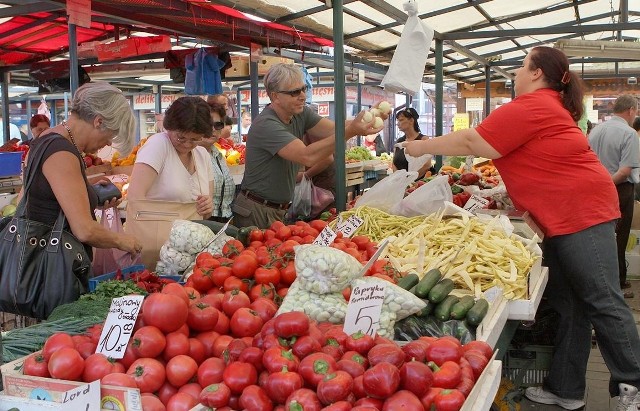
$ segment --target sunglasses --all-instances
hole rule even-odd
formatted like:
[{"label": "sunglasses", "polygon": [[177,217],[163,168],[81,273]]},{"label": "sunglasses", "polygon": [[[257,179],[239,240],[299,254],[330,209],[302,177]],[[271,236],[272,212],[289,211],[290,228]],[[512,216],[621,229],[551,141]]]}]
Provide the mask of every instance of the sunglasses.
[{"label": "sunglasses", "polygon": [[213,122],[213,128],[216,130],[221,130],[225,127],[225,123],[221,121],[215,121],[217,122]]},{"label": "sunglasses", "polygon": [[304,86],[298,89],[283,91],[276,91],[276,93],[279,93],[288,95],[292,97],[298,97],[302,92],[302,94],[306,93],[307,89],[307,86]]}]

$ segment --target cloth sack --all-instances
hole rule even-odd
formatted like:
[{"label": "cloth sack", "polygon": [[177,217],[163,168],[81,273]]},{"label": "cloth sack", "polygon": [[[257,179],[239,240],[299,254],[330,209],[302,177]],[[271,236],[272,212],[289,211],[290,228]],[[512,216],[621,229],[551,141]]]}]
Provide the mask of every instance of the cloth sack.
[{"label": "cloth sack", "polygon": [[202,216],[198,215],[195,201],[186,203],[156,200],[147,200],[143,199],[135,200],[131,199],[127,202],[125,232],[137,238],[144,245],[141,254],[141,261],[147,267],[153,269],[159,259],[160,249],[169,237],[173,221],[178,219],[189,220],[202,220]]},{"label": "cloth sack", "polygon": [[25,174],[24,194],[13,217],[7,217],[0,220],[0,311],[42,319],[46,319],[53,309],[60,305],[76,301],[88,288],[88,280],[92,271],[91,260],[83,244],[71,233],[64,229],[66,219],[64,213],[60,212],[53,226],[27,219],[25,215],[26,207],[30,197],[29,192],[36,172],[46,149],[56,138],[46,138],[32,150]]},{"label": "cloth sack", "polygon": [[[141,262],[139,254],[133,255],[128,252],[114,248],[104,249],[106,248],[94,248],[93,255],[93,274],[97,276],[135,265]],[[123,227],[118,209],[114,207],[109,209],[103,209],[101,212],[101,225],[106,229],[118,233],[124,233]]]}]

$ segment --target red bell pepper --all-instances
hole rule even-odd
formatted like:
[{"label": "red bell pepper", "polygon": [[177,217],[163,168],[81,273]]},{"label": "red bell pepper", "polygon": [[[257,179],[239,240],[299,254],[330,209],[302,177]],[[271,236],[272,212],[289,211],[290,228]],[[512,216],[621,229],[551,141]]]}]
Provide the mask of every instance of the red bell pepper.
[{"label": "red bell pepper", "polygon": [[452,361],[447,361],[439,367],[435,362],[431,361],[428,364],[430,368],[434,371],[433,376],[433,386],[448,389],[455,388],[460,383],[462,376],[459,364]]},{"label": "red bell pepper", "polygon": [[435,397],[434,402],[438,411],[457,411],[461,409],[465,401],[464,395],[459,391],[455,389],[450,389],[452,390],[444,389]]}]

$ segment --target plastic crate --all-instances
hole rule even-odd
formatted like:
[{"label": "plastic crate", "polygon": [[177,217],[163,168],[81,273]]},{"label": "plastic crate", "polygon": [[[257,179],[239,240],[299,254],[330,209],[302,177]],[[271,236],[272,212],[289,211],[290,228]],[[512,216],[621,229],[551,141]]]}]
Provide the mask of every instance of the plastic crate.
[{"label": "plastic crate", "polygon": [[503,362],[503,376],[511,380],[516,386],[525,387],[538,385],[542,384],[544,379],[548,374],[552,361],[553,351],[554,347],[545,345],[528,345],[519,347],[511,346],[507,349]]},{"label": "plastic crate", "polygon": [[[99,283],[109,280],[114,279],[116,275],[116,271],[94,277],[89,280],[89,291],[93,292]],[[142,271],[145,269],[145,265],[135,265],[120,270],[124,278],[125,279],[129,279],[134,273]],[[182,276],[178,275],[168,275],[159,277],[169,279],[179,282]]]},{"label": "plastic crate", "polygon": [[16,152],[0,152],[0,178],[6,177],[17,176],[21,175],[22,151]]}]

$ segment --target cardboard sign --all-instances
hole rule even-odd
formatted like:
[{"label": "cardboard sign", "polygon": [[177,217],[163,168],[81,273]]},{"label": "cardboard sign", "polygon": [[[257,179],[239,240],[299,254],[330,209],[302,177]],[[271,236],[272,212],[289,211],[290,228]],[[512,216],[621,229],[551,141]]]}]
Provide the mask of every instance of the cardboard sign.
[{"label": "cardboard sign", "polygon": [[133,331],[134,326],[142,304],[144,296],[138,295],[132,295],[119,298],[114,298],[110,307],[109,312],[102,331],[96,351],[114,359],[120,359],[124,357],[126,347]]},{"label": "cardboard sign", "polygon": [[343,330],[346,334],[350,335],[359,331],[374,337],[379,327],[381,308],[384,301],[385,291],[385,287],[378,284],[373,284],[366,286],[357,286],[353,287],[347,309]]},{"label": "cardboard sign", "polygon": [[364,221],[357,216],[352,214],[345,222],[340,218],[336,226],[337,231],[342,232],[344,237],[351,237],[356,231],[364,222]]},{"label": "cardboard sign", "polygon": [[463,208],[468,211],[473,213],[475,210],[483,208],[488,205],[490,201],[482,197],[478,196],[474,194],[469,199]]},{"label": "cardboard sign", "polygon": [[62,402],[64,405],[63,409],[70,411],[89,411],[101,409],[100,380],[96,380],[88,384],[85,384],[65,392],[62,397]]},{"label": "cardboard sign", "polygon": [[337,236],[337,234],[327,225],[319,234],[312,244],[316,245],[327,246],[328,246],[333,243],[333,242]]}]

